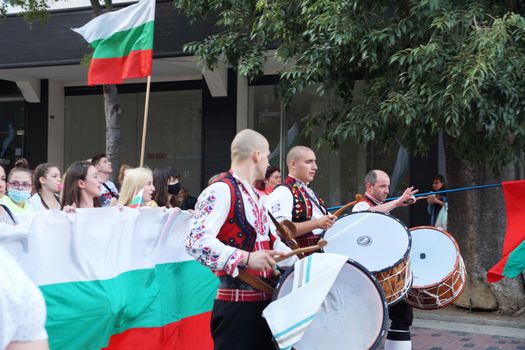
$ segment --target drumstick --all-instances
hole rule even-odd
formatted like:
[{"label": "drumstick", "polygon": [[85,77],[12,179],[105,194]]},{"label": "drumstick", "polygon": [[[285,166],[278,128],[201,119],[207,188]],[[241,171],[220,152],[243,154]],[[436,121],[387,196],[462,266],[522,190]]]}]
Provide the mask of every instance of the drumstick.
[{"label": "drumstick", "polygon": [[321,249],[326,246],[328,242],[324,239],[320,239],[317,245],[312,246],[308,247],[300,248],[293,250],[283,255],[279,256],[274,259],[277,262],[284,260],[295,255],[309,253],[314,252]]},{"label": "drumstick", "polygon": [[282,241],[286,243],[290,248],[295,249],[299,247],[296,241],[293,237],[295,236],[296,232],[296,228],[294,224],[288,220],[283,220],[282,222],[278,222],[269,210],[268,214],[271,220],[274,224],[277,230]]},{"label": "drumstick", "polygon": [[270,286],[265,282],[256,276],[249,273],[248,271],[244,270],[240,270],[239,273],[238,278],[252,287],[257,290],[267,293],[273,293],[273,288]]},{"label": "drumstick", "polygon": [[337,217],[338,217],[346,210],[350,207],[354,205],[360,201],[363,197],[361,194],[356,194],[355,196],[355,200],[346,204],[337,210],[333,215]]}]

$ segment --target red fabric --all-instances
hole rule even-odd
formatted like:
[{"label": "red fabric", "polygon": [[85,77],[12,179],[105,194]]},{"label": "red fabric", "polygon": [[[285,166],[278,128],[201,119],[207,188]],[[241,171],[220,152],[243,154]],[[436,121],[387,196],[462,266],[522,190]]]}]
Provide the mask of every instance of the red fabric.
[{"label": "red fabric", "polygon": [[505,182],[502,183],[504,194],[506,209],[507,224],[505,237],[502,254],[502,260],[490,269],[487,274],[487,281],[490,283],[496,282],[504,278],[503,273],[509,254],[525,240],[525,180]]},{"label": "red fabric", "polygon": [[119,349],[125,350],[162,349],[196,349],[209,350],[213,349],[213,341],[211,336],[210,327],[211,312],[208,312],[181,319],[181,320],[167,325],[163,327],[153,328],[137,328],[129,329],[119,334],[113,335],[110,339],[108,346],[104,349],[114,350]]},{"label": "red fabric", "polygon": [[142,78],[151,75],[152,59],[152,50],[142,50],[138,51],[132,51],[128,56],[113,58],[102,58],[92,59],[90,64],[88,76],[88,85],[121,84],[124,79],[137,78]]},{"label": "red fabric", "polygon": [[272,300],[272,293],[266,293],[254,290],[227,289],[218,289],[216,300],[235,302],[254,302]]},{"label": "red fabric", "polygon": [[[232,181],[236,181],[230,176],[227,175],[218,181],[226,183],[230,189],[230,206],[228,215],[226,220],[218,233],[217,238],[224,244],[242,249],[249,250],[243,247],[247,239],[256,240],[256,236],[257,234],[247,221],[246,216],[245,218],[243,209],[241,213],[242,218],[237,218],[235,214],[235,207],[237,204],[237,198],[235,186]],[[253,242],[253,247],[249,247],[251,252],[262,250],[269,250],[273,248],[276,238],[273,234],[269,233],[269,241],[265,241]],[[263,278],[272,278],[273,270],[263,271],[258,271],[251,269],[247,269],[246,271],[256,276]],[[226,272],[222,270],[217,270],[213,273],[219,277],[226,275]],[[243,230],[237,220],[243,220],[246,230]],[[242,195],[239,192],[240,200],[239,206],[243,207]],[[248,230],[252,231],[250,237],[248,237],[248,232],[245,231]],[[251,246],[252,244],[247,244]]]}]

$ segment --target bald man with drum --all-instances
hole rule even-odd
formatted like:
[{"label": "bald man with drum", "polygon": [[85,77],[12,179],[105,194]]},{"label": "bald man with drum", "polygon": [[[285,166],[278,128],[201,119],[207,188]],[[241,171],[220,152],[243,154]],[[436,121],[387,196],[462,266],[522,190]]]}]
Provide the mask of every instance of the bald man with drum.
[{"label": "bald man with drum", "polygon": [[[274,349],[271,331],[262,316],[262,311],[271,301],[272,293],[259,290],[238,277],[248,274],[270,284],[277,278],[273,273],[272,268],[276,263],[272,256],[290,251],[272,231],[271,223],[262,199],[252,185],[257,180],[263,180],[268,166],[269,145],[264,136],[254,130],[244,129],[237,134],[231,144],[231,169],[204,190],[199,197],[195,209],[194,219],[186,246],[188,253],[201,263],[211,269],[219,278],[219,286],[211,317],[211,330],[215,350],[270,350]],[[294,264],[295,258],[287,262]]]},{"label": "bald man with drum", "polygon": [[336,217],[329,213],[326,209],[323,202],[308,185],[313,181],[318,169],[314,151],[307,147],[303,146],[295,146],[288,152],[287,157],[288,176],[284,181],[283,185],[277,187],[270,195],[268,199],[270,210],[274,216],[278,221],[289,220],[293,222],[296,228],[296,232],[295,239],[300,247],[312,246],[317,244],[324,230],[329,228],[335,223]]},{"label": "bald man with drum", "polygon": [[[353,212],[369,211],[380,212],[387,214],[392,210],[399,207],[407,206],[416,202],[414,195],[418,190],[411,187],[406,188],[402,195],[397,199],[384,203],[390,191],[390,178],[387,173],[381,170],[371,170],[366,175],[364,180],[366,191],[362,200],[353,207]],[[412,307],[403,300],[389,307],[389,315],[391,323],[385,343],[385,350],[409,350],[412,348],[411,343],[410,330],[413,320],[413,312]]]}]

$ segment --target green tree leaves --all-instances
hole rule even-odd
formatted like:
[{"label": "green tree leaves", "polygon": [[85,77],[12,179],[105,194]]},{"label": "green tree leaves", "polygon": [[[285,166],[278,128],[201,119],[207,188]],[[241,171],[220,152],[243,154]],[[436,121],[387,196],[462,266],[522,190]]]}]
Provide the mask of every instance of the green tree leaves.
[{"label": "green tree leaves", "polygon": [[[380,1],[316,0],[289,1],[278,0],[238,1],[224,0],[190,2],[175,0],[176,5],[193,19],[213,11],[219,14],[218,24],[226,31],[199,42],[187,45],[186,50],[195,53],[202,65],[213,68],[221,58],[233,65],[241,75],[253,78],[262,74],[265,49],[275,48],[274,58],[287,64],[281,73],[281,92],[286,102],[308,86],[316,86],[320,94],[331,92],[339,102],[334,108],[306,118],[307,129],[322,128],[322,140],[337,148],[340,138],[351,137],[360,142],[380,141],[387,145],[396,138],[415,154],[424,154],[435,140],[434,136],[441,130],[452,139],[458,156],[479,163],[488,163],[496,170],[517,158],[525,145],[524,95],[525,31],[524,8],[515,1]],[[359,104],[354,103],[354,84],[355,80],[364,80],[363,101]]]}]

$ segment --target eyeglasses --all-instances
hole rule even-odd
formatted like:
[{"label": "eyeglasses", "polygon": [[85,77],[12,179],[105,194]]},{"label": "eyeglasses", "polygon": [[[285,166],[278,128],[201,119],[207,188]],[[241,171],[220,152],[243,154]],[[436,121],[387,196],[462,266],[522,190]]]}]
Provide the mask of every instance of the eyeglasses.
[{"label": "eyeglasses", "polygon": [[9,185],[13,187],[18,188],[28,189],[32,187],[32,183],[28,182],[10,181],[12,182],[8,182]]}]

